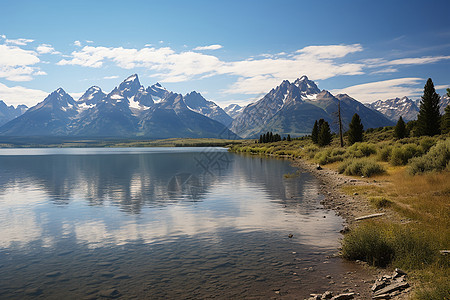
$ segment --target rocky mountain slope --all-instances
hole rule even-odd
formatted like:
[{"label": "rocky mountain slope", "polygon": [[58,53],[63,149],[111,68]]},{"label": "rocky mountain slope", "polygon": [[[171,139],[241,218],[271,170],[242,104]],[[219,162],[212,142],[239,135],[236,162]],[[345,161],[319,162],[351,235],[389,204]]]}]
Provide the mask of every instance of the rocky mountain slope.
[{"label": "rocky mountain slope", "polygon": [[354,113],[358,113],[362,120],[365,129],[389,125],[394,123],[382,115],[382,114],[367,107],[361,103],[347,95],[339,95],[335,96],[325,90],[320,90],[314,82],[309,80],[305,75],[291,83],[287,79],[259,100],[245,107],[243,111],[233,122],[231,127],[232,131],[245,138],[254,138],[265,132],[270,131],[276,132],[282,135],[301,136],[301,135],[310,134],[315,120],[322,118],[329,122],[333,132],[338,130],[338,104],[341,100],[341,112],[344,129],[347,129],[352,117]]}]

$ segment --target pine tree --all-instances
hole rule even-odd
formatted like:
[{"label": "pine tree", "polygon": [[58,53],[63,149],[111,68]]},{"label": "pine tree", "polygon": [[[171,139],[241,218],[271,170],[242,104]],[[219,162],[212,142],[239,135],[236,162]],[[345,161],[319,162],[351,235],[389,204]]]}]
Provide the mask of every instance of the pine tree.
[{"label": "pine tree", "polygon": [[269,142],[274,142],[273,132],[270,132],[269,135]]},{"label": "pine tree", "polygon": [[348,138],[349,144],[351,145],[357,142],[362,142],[363,138],[363,126],[360,119],[359,115],[355,113],[353,116],[351,121],[349,125]]},{"label": "pine tree", "polygon": [[432,136],[440,133],[440,119],[439,106],[440,96],[436,92],[431,78],[429,78],[426,83],[424,87],[424,94],[420,103],[420,107],[418,116],[417,120],[418,130],[419,135],[425,135]]},{"label": "pine tree", "polygon": [[[442,115],[441,126],[441,130],[443,134],[446,134],[450,132],[450,105],[447,105],[446,109],[445,107],[445,112],[443,116]],[[447,93],[450,93],[450,91],[448,88],[449,92]]]},{"label": "pine tree", "polygon": [[289,142],[291,141],[291,137],[290,134],[288,134],[287,139],[288,143]]},{"label": "pine tree", "polygon": [[263,137],[261,134],[259,137],[259,143],[263,143]]},{"label": "pine tree", "polygon": [[319,119],[318,124],[318,132],[320,132],[321,128],[322,124],[323,125],[325,121],[324,119]]},{"label": "pine tree", "polygon": [[406,125],[402,118],[402,116],[400,116],[398,121],[394,129],[394,137],[398,139],[402,139],[402,138],[406,137]]},{"label": "pine tree", "polygon": [[314,124],[313,129],[311,134],[311,138],[313,142],[313,143],[317,144],[318,142],[318,136],[319,132],[318,128],[318,124],[317,119]]},{"label": "pine tree", "polygon": [[319,146],[325,146],[330,144],[332,138],[330,128],[328,122],[323,122],[318,137],[318,142]]}]

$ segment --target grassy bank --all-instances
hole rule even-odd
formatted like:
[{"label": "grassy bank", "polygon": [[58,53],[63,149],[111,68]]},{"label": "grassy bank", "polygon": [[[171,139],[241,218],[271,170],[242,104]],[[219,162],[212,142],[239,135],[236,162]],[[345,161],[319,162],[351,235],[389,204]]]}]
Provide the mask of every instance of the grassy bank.
[{"label": "grassy bank", "polygon": [[[250,141],[230,147],[230,151],[288,157],[295,159],[301,158],[351,176],[364,177],[368,184],[361,185],[347,185],[342,188],[343,192],[349,195],[360,194],[373,208],[374,212],[383,211],[392,211],[400,217],[393,219],[368,220],[360,222],[343,238],[342,253],[345,258],[353,260],[363,260],[374,266],[392,268],[397,267],[407,270],[416,286],[414,297],[418,299],[450,299],[450,261],[449,256],[442,255],[439,250],[450,250],[450,136],[444,136],[407,138],[394,141],[392,128],[381,128],[365,134],[365,142],[341,148],[337,143],[336,137],[330,146],[319,148],[307,138],[286,142],[260,144]],[[369,184],[373,179],[382,184],[376,185]]]}]

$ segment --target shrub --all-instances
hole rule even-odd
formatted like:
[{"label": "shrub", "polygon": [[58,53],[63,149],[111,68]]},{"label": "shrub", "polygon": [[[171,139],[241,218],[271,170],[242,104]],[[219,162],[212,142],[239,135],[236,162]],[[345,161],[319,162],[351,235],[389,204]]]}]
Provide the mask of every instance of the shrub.
[{"label": "shrub", "polygon": [[310,145],[312,146],[307,146],[303,148],[303,151],[308,158],[314,158],[314,157],[319,149],[320,148],[314,145]]},{"label": "shrub", "polygon": [[385,147],[380,149],[378,153],[378,159],[385,162],[389,161],[392,152],[392,148],[391,146],[387,146]]},{"label": "shrub", "polygon": [[347,151],[347,156],[350,157],[354,157],[358,158],[362,157],[366,157],[376,153],[376,149],[375,145],[365,142],[363,143],[356,143],[349,147]]},{"label": "shrub", "polygon": [[430,137],[423,137],[420,141],[420,146],[422,150],[423,154],[424,153],[428,152],[430,148],[436,144],[436,140]]},{"label": "shrub", "polygon": [[379,164],[372,160],[368,159],[354,159],[352,160],[350,159],[343,162],[338,168],[338,172],[343,173],[346,175],[350,175],[370,177],[370,176],[384,173],[385,169]]},{"label": "shrub", "polygon": [[335,162],[344,160],[344,156],[343,155],[345,152],[345,150],[341,148],[336,148],[334,149],[328,149],[318,152],[314,157],[315,161],[322,165]]},{"label": "shrub", "polygon": [[414,174],[432,171],[441,171],[447,168],[448,170],[450,167],[450,139],[448,139],[438,143],[430,149],[428,153],[420,157],[415,158],[411,159],[410,164],[410,173]]},{"label": "shrub", "polygon": [[392,149],[392,152],[390,157],[390,161],[391,165],[396,166],[405,165],[409,162],[407,161],[412,158],[421,154],[422,152],[420,148],[417,145],[413,144],[406,144],[402,146],[398,146]]}]

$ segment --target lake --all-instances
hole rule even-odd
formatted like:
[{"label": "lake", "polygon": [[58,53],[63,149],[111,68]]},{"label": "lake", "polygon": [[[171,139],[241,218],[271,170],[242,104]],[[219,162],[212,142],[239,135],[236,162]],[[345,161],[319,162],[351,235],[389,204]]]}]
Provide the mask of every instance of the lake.
[{"label": "lake", "polygon": [[102,297],[135,299],[264,298],[275,296],[291,298],[305,297],[315,290],[326,289],[328,285],[327,274],[341,273],[352,268],[338,258],[330,258],[337,250],[343,220],[320,205],[319,182],[310,174],[292,167],[289,161],[233,154],[222,148],[54,148],[50,149],[0,149],[0,299],[95,299]]}]

